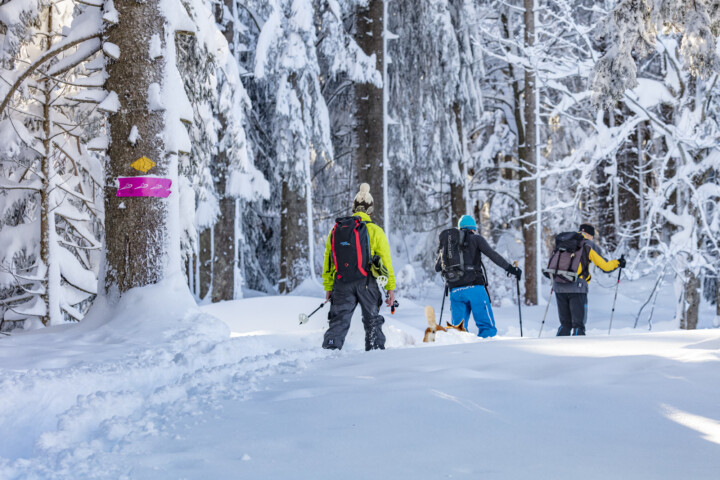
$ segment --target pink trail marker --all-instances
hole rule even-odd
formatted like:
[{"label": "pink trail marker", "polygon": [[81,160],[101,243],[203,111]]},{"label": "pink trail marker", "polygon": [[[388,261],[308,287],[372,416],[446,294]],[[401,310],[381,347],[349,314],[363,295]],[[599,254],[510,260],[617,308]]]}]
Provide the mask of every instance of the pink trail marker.
[{"label": "pink trail marker", "polygon": [[157,197],[166,198],[171,194],[170,187],[173,181],[167,178],[149,177],[118,177],[119,184],[116,197]]}]

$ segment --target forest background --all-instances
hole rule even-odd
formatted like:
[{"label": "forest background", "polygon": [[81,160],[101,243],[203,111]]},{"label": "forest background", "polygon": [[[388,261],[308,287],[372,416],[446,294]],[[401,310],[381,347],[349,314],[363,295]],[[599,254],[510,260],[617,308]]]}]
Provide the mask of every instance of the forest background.
[{"label": "forest background", "polygon": [[[198,302],[216,302],[258,293],[289,293],[319,278],[325,238],[336,217],[347,214],[360,182],[370,182],[376,210],[374,220],[389,234],[401,296],[421,298],[428,289],[443,287],[432,269],[438,233],[466,213],[474,215],[484,236],[524,269],[523,299],[527,305],[540,302],[542,275],[555,233],[575,229],[582,221],[595,224],[607,256],[629,255],[627,275],[675,282],[678,326],[696,328],[700,302],[714,303],[720,319],[720,245],[719,56],[720,0],[224,0],[76,0],[2,0],[0,12],[0,332],[81,320],[99,294],[115,298],[130,289],[182,274]],[[118,177],[169,178],[172,192],[166,197],[118,197]],[[493,299],[512,298],[512,280],[489,268]]]}]

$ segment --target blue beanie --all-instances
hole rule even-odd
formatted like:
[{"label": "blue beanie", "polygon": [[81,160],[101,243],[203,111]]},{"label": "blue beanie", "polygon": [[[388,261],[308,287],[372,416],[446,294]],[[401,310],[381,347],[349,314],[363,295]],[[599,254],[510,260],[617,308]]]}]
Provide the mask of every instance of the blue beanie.
[{"label": "blue beanie", "polygon": [[477,225],[473,217],[469,215],[465,215],[460,218],[460,219],[458,223],[458,228],[463,229],[477,229]]}]

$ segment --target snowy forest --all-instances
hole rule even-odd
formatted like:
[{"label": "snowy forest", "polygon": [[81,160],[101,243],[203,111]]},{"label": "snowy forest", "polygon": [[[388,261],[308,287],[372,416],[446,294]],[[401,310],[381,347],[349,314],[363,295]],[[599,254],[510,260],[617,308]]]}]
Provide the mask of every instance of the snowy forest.
[{"label": "snowy forest", "polygon": [[[81,321],[98,297],[118,297],[133,288],[181,274],[198,303],[238,299],[250,292],[284,294],[320,280],[326,236],[338,216],[348,215],[360,182],[369,182],[375,202],[373,220],[387,232],[396,266],[399,297],[416,298],[443,285],[433,269],[438,233],[467,213],[476,217],[482,236],[523,269],[523,304],[540,304],[542,276],[556,234],[589,222],[598,228],[598,242],[613,259],[625,253],[629,260],[624,274],[633,279],[647,277],[656,285],[673,281],[678,327],[696,329],[701,302],[714,305],[720,319],[720,71],[720,0],[69,0],[1,0],[0,17],[0,332]],[[510,298],[515,285],[501,271],[490,271],[490,291]],[[121,190],[137,178],[151,194],[126,197]]]}]

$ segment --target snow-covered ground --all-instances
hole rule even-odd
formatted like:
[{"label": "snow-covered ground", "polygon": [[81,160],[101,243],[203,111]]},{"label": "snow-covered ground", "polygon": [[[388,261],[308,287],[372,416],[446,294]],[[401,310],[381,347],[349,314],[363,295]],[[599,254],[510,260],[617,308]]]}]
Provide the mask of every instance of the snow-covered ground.
[{"label": "snow-covered ground", "polygon": [[482,478],[487,479],[717,479],[720,471],[720,330],[712,328],[715,310],[703,304],[701,331],[677,331],[672,286],[664,286],[654,311],[653,332],[647,330],[648,305],[636,329],[632,329],[636,313],[649,294],[653,280],[622,283],[611,336],[607,334],[615,282],[603,276],[592,288],[587,338],[553,338],[558,320],[553,300],[541,339],[537,339],[544,307],[523,308],[524,338],[520,338],[516,304],[495,309],[500,336],[486,340],[462,333],[438,333],[436,344],[422,344],[425,302],[440,310],[440,295],[417,303],[403,298],[395,316],[386,315],[387,351],[365,352],[362,325],[356,316],[343,352],[328,352],[319,348],[326,323],[327,307],[312,317],[307,325],[298,325],[297,313],[313,311],[323,298],[318,288],[307,286],[296,296],[258,297],[197,308],[180,281],[131,291],[115,309],[99,304],[82,324],[14,334],[0,339],[0,479],[384,479]]}]

